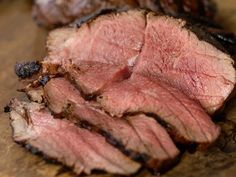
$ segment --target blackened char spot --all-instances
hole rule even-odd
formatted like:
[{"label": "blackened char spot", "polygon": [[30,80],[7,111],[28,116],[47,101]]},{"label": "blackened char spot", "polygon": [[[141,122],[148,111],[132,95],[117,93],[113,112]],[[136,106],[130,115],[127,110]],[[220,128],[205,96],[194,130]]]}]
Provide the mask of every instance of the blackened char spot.
[{"label": "blackened char spot", "polygon": [[89,122],[85,121],[80,121],[77,125],[81,128],[83,128],[89,130],[93,130],[93,124],[92,126]]},{"label": "blackened char spot", "polygon": [[207,42],[211,44],[223,52],[228,53],[228,52],[219,41],[216,40],[215,37],[211,36],[213,35],[209,33],[211,32],[206,31],[201,25],[199,27],[199,24],[195,25],[194,25],[188,21],[187,22],[185,26],[186,29],[189,30],[195,34],[196,34],[199,39]]},{"label": "blackened char spot", "polygon": [[8,105],[7,104],[4,108],[4,112],[7,113],[11,111],[11,107]]},{"label": "blackened char spot", "polygon": [[232,45],[236,45],[236,36],[232,33],[226,33],[220,32],[222,33],[213,33],[212,35],[219,40],[225,43],[231,44]]},{"label": "blackened char spot", "polygon": [[28,144],[27,145],[26,143],[25,148],[31,152],[33,154],[38,155],[42,155],[42,153],[36,148]]},{"label": "blackened char spot", "polygon": [[171,125],[162,120],[160,117],[155,114],[151,113],[146,113],[147,116],[150,117],[154,118],[159,124],[165,128],[170,129],[171,127]]},{"label": "blackened char spot", "polygon": [[28,78],[37,73],[40,71],[41,65],[38,63],[40,62],[34,61],[30,62],[17,63],[15,66],[15,72],[18,77],[24,79]]},{"label": "blackened char spot", "polygon": [[83,24],[85,23],[93,20],[97,17],[101,15],[109,14],[112,13],[116,13],[126,11],[129,9],[127,8],[123,7],[125,8],[109,8],[99,9],[93,13],[86,15],[83,16],[83,17],[76,20],[71,24],[69,25],[73,27],[74,26],[78,27],[78,28]]},{"label": "blackened char spot", "polygon": [[71,169],[69,167],[63,166],[61,168],[57,170],[57,172],[55,176],[57,177],[62,175],[66,173],[71,171]]},{"label": "blackened char spot", "polygon": [[101,130],[100,131],[99,133],[106,138],[106,141],[117,148],[123,153],[131,158],[132,160],[143,163],[147,162],[150,158],[149,156],[143,153],[136,152],[131,150],[126,149],[124,145],[119,141],[114,138],[111,134],[105,131]]},{"label": "blackened char spot", "polygon": [[43,76],[39,79],[39,83],[43,86],[45,86],[50,79],[50,77],[48,76]]}]

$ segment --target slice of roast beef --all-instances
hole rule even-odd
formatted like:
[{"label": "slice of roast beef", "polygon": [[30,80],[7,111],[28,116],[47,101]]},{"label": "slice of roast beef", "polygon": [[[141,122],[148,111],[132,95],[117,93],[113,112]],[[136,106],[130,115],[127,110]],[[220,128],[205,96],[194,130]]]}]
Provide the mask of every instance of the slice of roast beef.
[{"label": "slice of roast beef", "polygon": [[[234,88],[235,81],[235,71],[231,57],[202,39],[198,38],[195,34],[185,27],[185,21],[161,15],[156,16],[151,13],[146,14],[142,11],[130,11],[117,14],[113,14],[102,16],[90,23],[84,25],[77,30],[68,28],[53,31],[50,35],[48,44],[49,54],[45,59],[44,63],[55,63],[65,68],[72,64],[76,65],[82,61],[94,61],[111,65],[129,65],[130,71],[162,80],[179,89],[187,95],[200,102],[203,108],[209,113],[213,113],[221,107],[227,99]],[[87,43],[87,47],[83,46]],[[96,73],[93,77],[96,78]]]},{"label": "slice of roast beef", "polygon": [[83,173],[90,174],[92,170],[103,170],[112,173],[127,175],[135,173],[140,168],[139,164],[131,160],[125,156],[118,150],[113,147],[106,142],[104,137],[96,133],[75,126],[71,123],[65,120],[54,119],[50,112],[41,105],[33,103],[20,102],[14,99],[11,103],[12,110],[10,114],[12,122],[11,122],[14,132],[13,136],[15,141],[30,145],[42,152],[48,156],[57,160],[68,166],[72,167],[77,174]]},{"label": "slice of roast beef", "polygon": [[105,89],[104,93],[100,96],[98,100],[101,104],[104,109],[112,115],[120,117],[127,113],[133,113],[142,112],[155,114],[157,116],[162,120],[168,124],[170,133],[175,137],[178,141],[183,139],[188,142],[192,142],[204,144],[208,144],[214,142],[218,136],[220,131],[219,127],[214,124],[211,119],[204,111],[199,104],[192,100],[182,93],[177,89],[163,82],[156,80],[154,81],[147,77],[142,76],[138,75],[133,75],[130,79],[113,85]]},{"label": "slice of roast beef", "polygon": [[70,82],[63,78],[57,78],[49,81],[44,88],[44,94],[49,108],[56,114],[64,114],[68,118],[76,123],[88,124],[91,129],[91,127],[106,137],[107,141],[119,148],[124,153],[134,159],[145,163],[147,167],[159,169],[167,164],[170,164],[177,156],[179,152],[165,130],[153,119],[144,115],[130,116],[125,119],[114,118],[109,116],[102,111],[92,107],[91,105],[83,100],[79,92]]},{"label": "slice of roast beef", "polygon": [[145,20],[145,11],[131,11],[115,14],[104,15],[98,18],[94,21],[83,25],[81,28],[77,29],[70,28],[66,28],[55,30],[50,33],[48,39],[47,47],[49,51],[49,55],[45,58],[45,62],[57,64],[61,65],[64,67],[69,64],[76,64],[82,61],[94,61],[109,64],[121,65],[124,64],[131,66],[133,66],[137,57],[139,54],[141,49],[144,42]]},{"label": "slice of roast beef", "polygon": [[145,43],[143,47],[137,63],[135,66],[134,72],[143,74],[149,77],[152,77],[163,80],[183,91],[187,95],[194,99],[198,100],[201,104],[209,113],[213,113],[221,107],[234,88],[235,80],[235,70],[233,66],[233,60],[228,56],[205,41],[200,41],[196,35],[190,31],[184,28],[185,22],[180,20],[177,20],[163,16],[156,16],[149,14],[147,17],[147,25],[145,33]]}]

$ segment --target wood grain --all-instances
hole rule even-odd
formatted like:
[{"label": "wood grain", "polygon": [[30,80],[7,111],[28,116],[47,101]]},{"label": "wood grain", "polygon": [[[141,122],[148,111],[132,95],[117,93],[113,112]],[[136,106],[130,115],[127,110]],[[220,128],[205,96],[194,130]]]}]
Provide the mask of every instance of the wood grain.
[{"label": "wood grain", "polygon": [[[30,3],[26,0],[0,0],[0,111],[0,159],[0,177],[71,177],[76,175],[69,172],[59,174],[62,169],[61,165],[46,162],[41,156],[33,155],[20,145],[13,142],[11,135],[11,130],[8,115],[3,113],[3,108],[12,97],[22,97],[22,95],[16,92],[16,89],[21,87],[17,79],[14,74],[13,67],[15,63],[25,60],[30,60],[41,59],[45,54],[45,42],[47,32],[42,29],[37,27],[31,18]],[[207,152],[184,153],[180,160],[179,164],[162,176],[167,177],[180,177],[184,176],[189,177],[206,177],[210,176],[229,177],[236,177],[236,144],[230,136],[234,136],[234,130],[235,126],[231,123],[236,121],[236,99],[231,99],[226,107],[224,117],[225,121],[218,122],[222,127],[224,133],[217,144]],[[219,6],[219,13],[217,19],[228,29],[236,33],[236,0],[215,0]],[[135,176],[152,176],[148,171],[144,170]],[[95,177],[109,176],[111,175],[91,175]],[[233,141],[227,145],[226,141]]]}]

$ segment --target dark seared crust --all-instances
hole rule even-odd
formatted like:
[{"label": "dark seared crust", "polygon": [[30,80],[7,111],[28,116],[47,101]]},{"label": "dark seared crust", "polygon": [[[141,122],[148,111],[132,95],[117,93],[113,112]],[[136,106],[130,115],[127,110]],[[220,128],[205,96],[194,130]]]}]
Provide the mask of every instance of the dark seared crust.
[{"label": "dark seared crust", "polygon": [[36,61],[31,61],[33,62],[29,62],[17,63],[15,66],[15,72],[18,77],[22,79],[24,79],[29,78],[35,74],[36,74],[40,71],[41,67],[41,64],[40,63]]},{"label": "dark seared crust", "polygon": [[9,113],[11,111],[11,107],[8,105],[6,105],[3,109],[4,113]]},{"label": "dark seared crust", "polygon": [[44,76],[43,75],[40,79],[39,77],[39,84],[43,86],[45,86],[50,79],[51,78],[47,75]]},{"label": "dark seared crust", "polygon": [[236,38],[235,34],[232,33],[221,29],[211,28],[210,27],[208,28],[205,27],[205,30],[209,32],[212,36],[222,44],[233,57],[236,53]]},{"label": "dark seared crust", "polygon": [[[84,120],[79,120],[79,119],[74,117],[73,120],[75,122],[76,122],[75,124],[82,128],[84,128],[91,131],[94,131],[100,134],[105,137],[107,142],[117,148],[123,153],[127,156],[129,156],[131,159],[141,163],[145,163],[149,161],[150,157],[146,154],[141,153],[126,149],[124,144],[123,144],[115,138],[108,132],[103,130],[96,126],[92,125],[93,124],[89,122]],[[66,117],[71,117],[71,116],[67,114]]]},{"label": "dark seared crust", "polygon": [[70,26],[75,27],[73,26],[79,27],[83,24],[93,20],[100,16],[100,15],[104,15],[112,13],[117,13],[124,12],[130,9],[126,8],[128,7],[124,7],[120,8],[113,8],[99,9],[92,13],[88,15],[85,15],[81,18],[77,19],[68,26]]},{"label": "dark seared crust", "polygon": [[[99,128],[86,121],[80,121],[76,118],[74,118],[74,120],[76,119],[77,123],[75,124],[82,128],[84,128],[91,131],[94,131],[100,134],[105,137],[106,141],[110,144],[118,149],[124,154],[129,157],[133,160],[140,163],[146,164],[146,166],[147,168],[156,167],[156,169],[159,173],[160,172],[167,170],[177,163],[179,160],[179,158],[171,159],[172,160],[167,160],[163,162],[156,164],[157,163],[154,159],[154,161],[146,154],[133,151],[125,148],[125,145],[123,144],[111,135],[110,133]],[[152,168],[152,170],[156,170],[154,169]]]},{"label": "dark seared crust", "polygon": [[190,21],[186,21],[186,23],[184,27],[189,30],[195,34],[196,34],[199,39],[207,42],[211,44],[223,52],[228,53],[228,51],[224,48],[220,42],[215,39],[212,35],[200,27],[200,26],[192,24]]},{"label": "dark seared crust", "polygon": [[[93,122],[89,122],[79,117],[74,112],[74,103],[70,102],[64,107],[64,108],[62,112],[58,114],[56,114],[51,110],[52,114],[54,114],[54,117],[63,117],[69,120],[81,128],[87,129],[87,130],[96,132],[105,137],[106,141],[113,146],[121,151],[122,153],[130,158],[135,161],[143,164],[148,168],[152,169],[154,168],[160,170],[166,170],[170,168],[174,165],[175,165],[179,158],[175,158],[167,159],[164,161],[159,162],[157,159],[153,159],[148,155],[144,153],[142,153],[129,149],[127,149],[123,143],[115,138],[112,134],[104,130],[100,127],[93,124]],[[177,134],[176,133],[172,131],[173,135],[173,137],[177,138]],[[141,113],[136,113],[132,114],[129,114],[129,116],[133,115],[143,114]],[[184,140],[181,141],[184,143]],[[171,129],[168,130],[171,131]]]},{"label": "dark seared crust", "polygon": [[[216,31],[215,34],[216,35],[220,34],[218,32],[222,32],[222,38],[229,43],[230,40],[232,45],[236,42],[236,36],[233,34],[225,31],[219,26],[213,22],[208,24],[208,21],[211,22],[210,20],[205,19],[204,23],[207,23],[209,26],[209,28],[204,26],[198,20],[197,24],[195,20],[193,17],[194,16],[181,16],[180,20],[181,19],[183,19],[186,23],[184,27],[185,28],[190,31],[197,35],[197,37],[201,40],[205,41],[216,47],[218,49],[228,54],[230,53],[230,51],[226,49],[223,45],[222,41],[216,40],[219,39],[215,37],[209,29],[214,29]],[[161,12],[156,13],[148,11],[149,10],[143,10],[143,14],[146,15],[150,13],[152,13],[152,15],[159,16],[165,16],[167,15]],[[200,19],[202,18],[197,18]]]}]

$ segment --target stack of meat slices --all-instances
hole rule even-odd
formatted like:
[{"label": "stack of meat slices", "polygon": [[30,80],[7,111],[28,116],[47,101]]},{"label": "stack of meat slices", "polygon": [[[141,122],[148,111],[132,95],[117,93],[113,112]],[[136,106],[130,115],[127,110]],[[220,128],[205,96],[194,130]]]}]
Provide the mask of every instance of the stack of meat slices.
[{"label": "stack of meat slices", "polygon": [[83,173],[90,174],[92,170],[101,170],[111,173],[127,175],[135,173],[143,166],[151,169],[160,170],[174,163],[180,151],[175,144],[194,144],[201,148],[211,145],[219,137],[220,130],[218,126],[214,124],[209,115],[213,114],[222,107],[234,88],[235,82],[235,70],[233,66],[233,60],[226,54],[209,43],[199,39],[198,35],[186,28],[185,21],[162,15],[157,15],[143,11],[130,11],[115,14],[103,15],[79,28],[64,28],[55,30],[50,33],[47,44],[48,54],[41,63],[37,62],[16,65],[16,74],[24,79],[33,75],[39,79],[31,83],[24,89],[32,101],[29,103],[11,100],[11,118],[14,131],[14,139],[18,142],[23,142],[36,148],[48,156],[55,159],[72,168],[78,174]]}]

